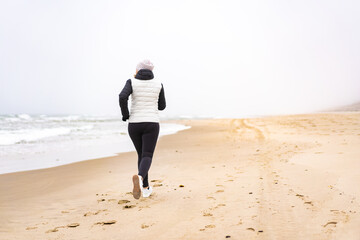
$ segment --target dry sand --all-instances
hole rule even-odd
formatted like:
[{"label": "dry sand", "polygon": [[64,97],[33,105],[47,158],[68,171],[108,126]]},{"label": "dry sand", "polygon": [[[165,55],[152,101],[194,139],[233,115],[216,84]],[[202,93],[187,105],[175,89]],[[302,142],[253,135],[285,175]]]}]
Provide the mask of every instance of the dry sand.
[{"label": "dry sand", "polygon": [[0,239],[150,239],[347,239],[360,239],[360,113],[337,113],[306,115],[282,116],[254,119],[198,120],[180,121],[193,127],[174,135],[164,136],[159,141],[150,172],[154,193],[149,199],[134,200],[130,192],[132,188],[131,176],[136,172],[136,153],[124,153],[115,157],[93,160],[42,170],[0,175]]}]

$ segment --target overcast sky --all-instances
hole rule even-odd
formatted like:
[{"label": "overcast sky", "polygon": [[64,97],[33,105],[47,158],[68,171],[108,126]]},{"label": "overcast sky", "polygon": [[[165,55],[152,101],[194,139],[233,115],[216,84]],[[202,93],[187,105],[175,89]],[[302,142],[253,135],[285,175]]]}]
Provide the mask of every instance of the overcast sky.
[{"label": "overcast sky", "polygon": [[36,1],[0,0],[0,114],[18,113],[39,114],[119,114],[118,95],[127,80],[133,76],[137,63],[146,57],[155,64],[154,74],[164,85],[168,106],[163,115],[174,116],[186,115],[195,116],[230,117],[254,115],[310,112],[353,103],[360,100],[360,1],[333,1],[329,0],[275,1],[214,1],[126,0],[110,1],[68,0],[59,1],[51,0]]}]

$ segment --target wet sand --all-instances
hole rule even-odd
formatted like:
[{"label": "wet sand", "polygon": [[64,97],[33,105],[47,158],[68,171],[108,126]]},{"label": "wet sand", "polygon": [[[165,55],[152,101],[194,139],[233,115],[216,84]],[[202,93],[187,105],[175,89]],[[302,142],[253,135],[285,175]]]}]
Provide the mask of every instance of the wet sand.
[{"label": "wet sand", "polygon": [[130,193],[132,189],[131,177],[136,171],[136,156],[134,152],[120,154],[114,157],[86,161],[48,169],[0,175],[0,239],[203,239],[359,239],[360,233],[360,143],[360,113],[326,113],[320,114],[281,116],[252,119],[188,120],[177,121],[193,127],[176,134],[162,137],[158,143],[149,177],[155,192],[150,198],[135,200]]}]

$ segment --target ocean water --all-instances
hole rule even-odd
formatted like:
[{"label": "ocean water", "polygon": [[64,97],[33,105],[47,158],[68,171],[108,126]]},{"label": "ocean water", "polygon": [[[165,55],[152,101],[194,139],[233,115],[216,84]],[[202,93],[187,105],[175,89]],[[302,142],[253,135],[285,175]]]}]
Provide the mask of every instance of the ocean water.
[{"label": "ocean water", "polygon": [[[29,170],[47,168],[100,157],[114,156],[118,153],[131,151],[135,150],[127,132],[127,123],[121,121],[121,117],[82,116],[78,115],[64,116],[52,116],[42,115],[32,116],[25,114],[17,115],[0,115],[0,174]],[[167,123],[160,123],[160,137],[164,135],[173,134],[179,131],[189,128],[189,126]]]}]

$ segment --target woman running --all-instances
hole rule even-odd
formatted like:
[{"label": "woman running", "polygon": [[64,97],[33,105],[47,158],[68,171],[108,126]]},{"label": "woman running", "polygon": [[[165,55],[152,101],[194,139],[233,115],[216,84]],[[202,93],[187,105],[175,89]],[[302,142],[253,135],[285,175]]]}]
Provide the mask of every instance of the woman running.
[{"label": "woman running", "polygon": [[[137,65],[136,70],[135,79],[128,79],[123,89],[119,95],[119,102],[122,114],[122,120],[124,121],[128,120],[128,131],[131,139],[136,149],[138,156],[138,174],[132,177],[133,185],[133,195],[135,199],[139,199],[142,192],[143,197],[149,197],[152,192],[152,187],[149,185],[148,174],[159,133],[159,117],[158,110],[165,110],[166,104],[163,84],[155,79],[152,71],[154,67],[152,63],[148,60],[144,60]],[[132,100],[130,115],[128,108],[128,99],[131,94]]]}]

